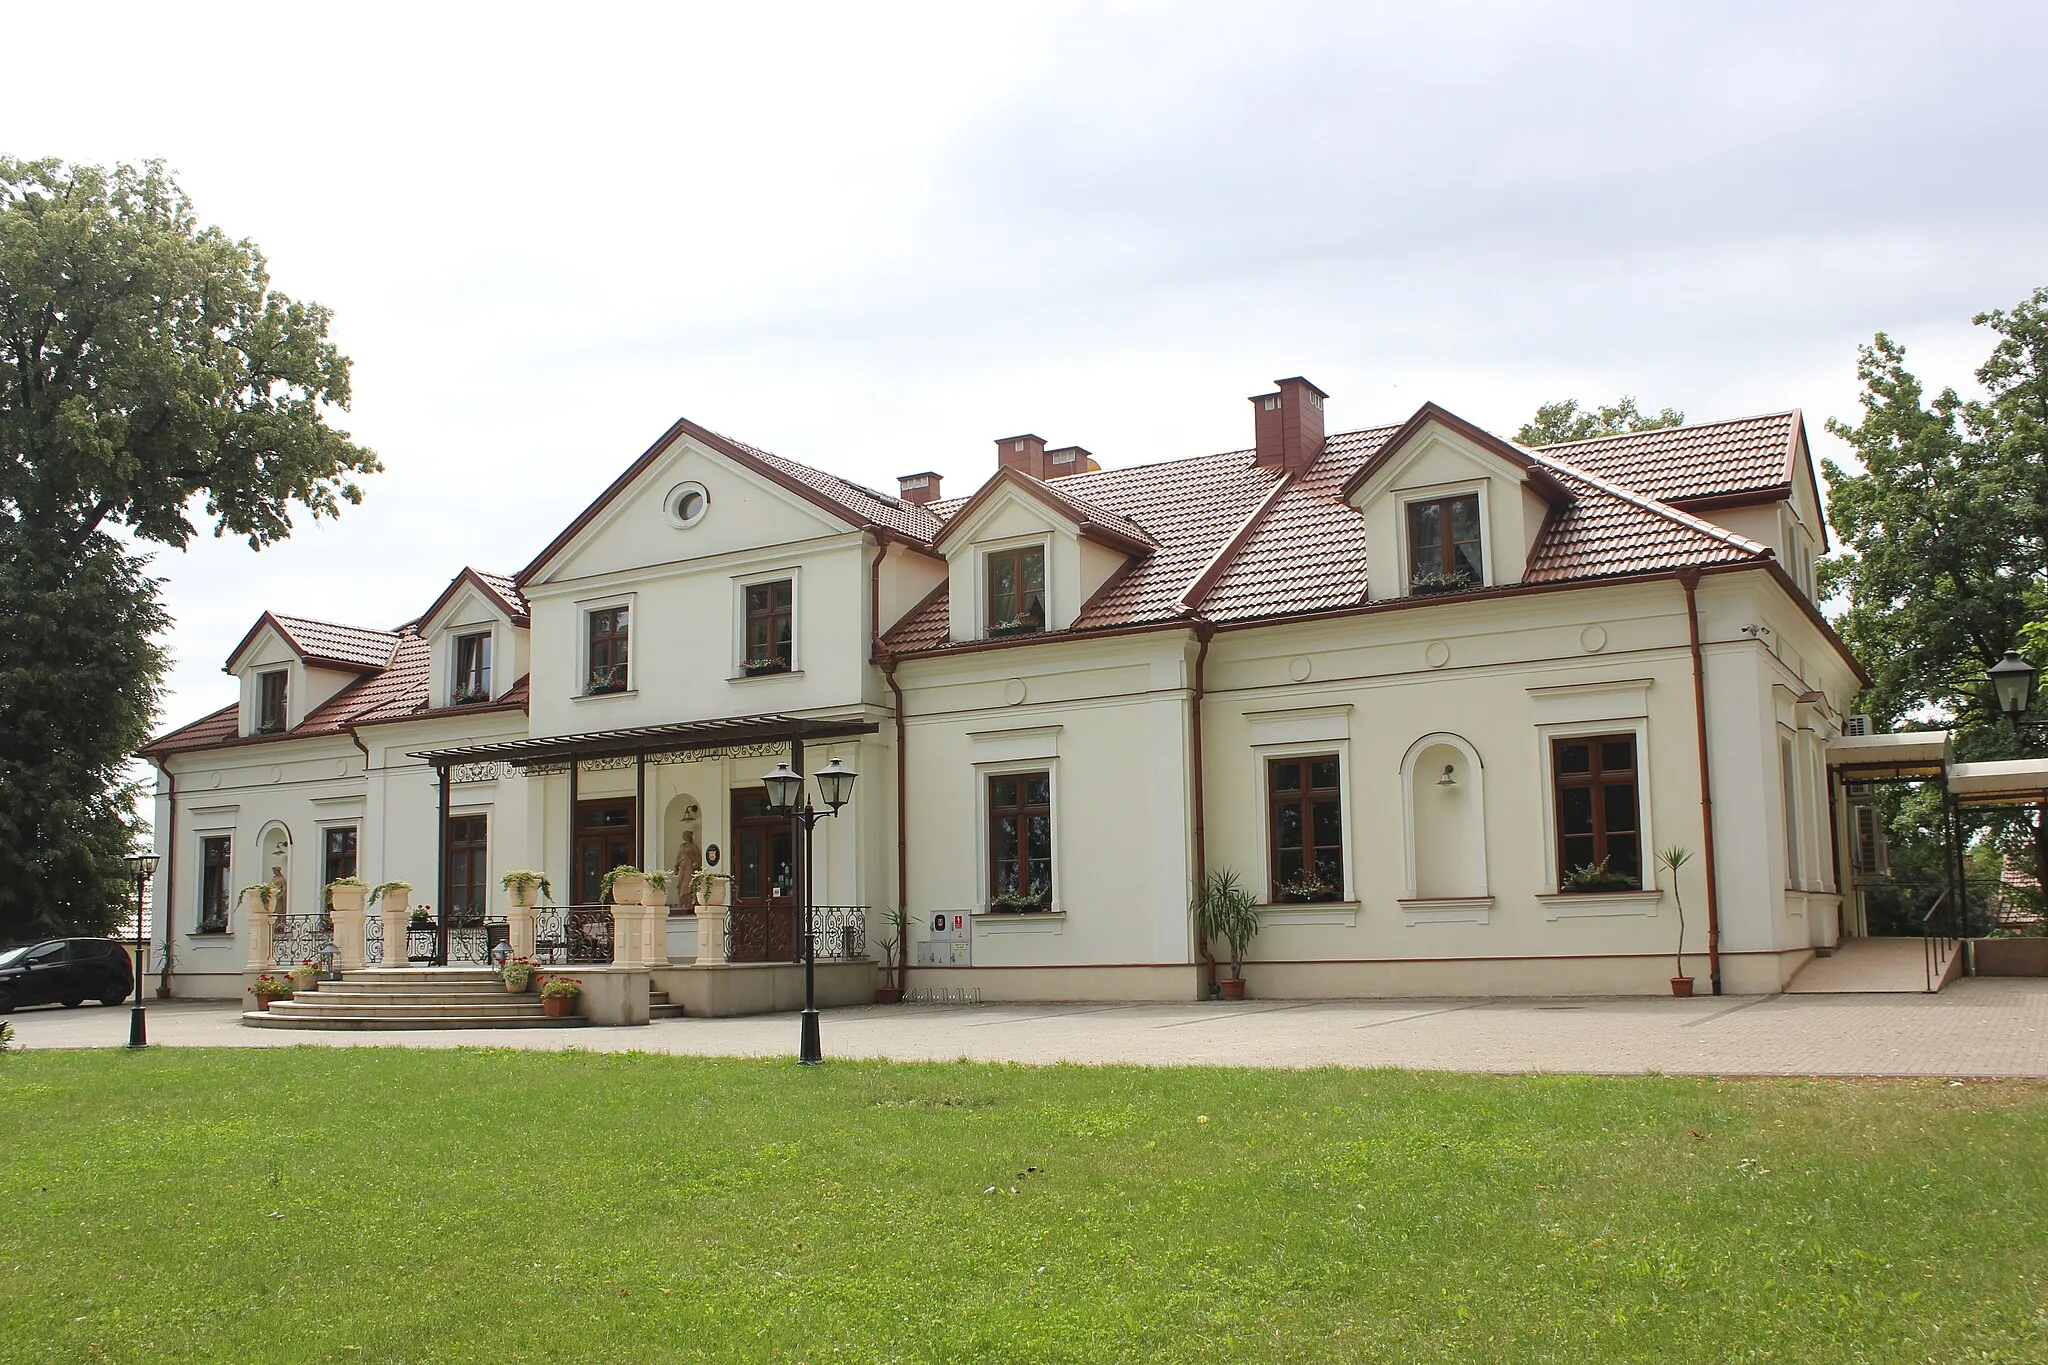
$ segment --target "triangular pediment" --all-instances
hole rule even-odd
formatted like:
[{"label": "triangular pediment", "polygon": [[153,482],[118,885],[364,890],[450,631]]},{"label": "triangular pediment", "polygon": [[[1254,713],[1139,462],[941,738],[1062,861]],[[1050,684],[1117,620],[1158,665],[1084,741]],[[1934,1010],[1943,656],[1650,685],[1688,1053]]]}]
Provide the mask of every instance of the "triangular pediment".
[{"label": "triangular pediment", "polygon": [[1426,403],[1357,470],[1342,491],[1345,499],[1357,507],[1388,491],[1480,477],[1506,480],[1521,484],[1556,506],[1570,501],[1570,494],[1524,450],[1431,403]]}]

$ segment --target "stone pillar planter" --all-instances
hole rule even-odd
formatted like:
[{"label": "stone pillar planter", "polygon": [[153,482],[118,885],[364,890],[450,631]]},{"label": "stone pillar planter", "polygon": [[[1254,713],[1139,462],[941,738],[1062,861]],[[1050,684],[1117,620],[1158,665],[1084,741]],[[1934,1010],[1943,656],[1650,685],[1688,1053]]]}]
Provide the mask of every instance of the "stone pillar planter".
[{"label": "stone pillar planter", "polygon": [[668,966],[667,923],[668,917],[666,888],[657,888],[649,884],[644,891],[642,897],[644,939],[641,956],[644,961],[653,966]]},{"label": "stone pillar planter", "polygon": [[522,906],[516,898],[507,911],[508,943],[510,954],[515,957],[533,957],[537,933],[537,912],[530,904]]},{"label": "stone pillar planter", "polygon": [[633,967],[643,965],[645,933],[643,922],[646,911],[638,902],[616,899],[616,888],[621,883],[615,883],[615,901],[611,908],[613,917],[612,966]]},{"label": "stone pillar planter", "polygon": [[406,884],[399,884],[398,888],[386,893],[378,902],[383,938],[381,968],[386,969],[402,969],[410,966],[407,955],[407,941],[411,887]]},{"label": "stone pillar planter", "polygon": [[337,969],[343,971],[355,970],[364,967],[367,887],[335,887],[328,891]]},{"label": "stone pillar planter", "polygon": [[244,892],[242,903],[250,945],[250,955],[246,966],[249,971],[269,971],[273,966],[273,923],[269,906],[265,904],[256,890],[252,888]]},{"label": "stone pillar planter", "polygon": [[718,964],[726,962],[725,929],[727,910],[722,897],[715,905],[707,899],[700,899],[696,914],[697,936],[697,965]]}]

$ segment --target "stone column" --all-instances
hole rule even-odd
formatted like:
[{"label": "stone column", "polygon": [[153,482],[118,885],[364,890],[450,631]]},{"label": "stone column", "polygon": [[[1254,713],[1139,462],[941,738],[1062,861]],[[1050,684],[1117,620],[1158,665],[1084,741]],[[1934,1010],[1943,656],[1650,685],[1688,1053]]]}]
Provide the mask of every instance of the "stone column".
[{"label": "stone column", "polygon": [[411,886],[399,883],[396,889],[381,897],[379,903],[383,942],[381,968],[386,969],[401,969],[409,967],[407,952],[407,937]]},{"label": "stone column", "polygon": [[273,928],[271,912],[256,889],[252,888],[244,892],[242,900],[250,946],[250,955],[245,968],[250,971],[269,971],[273,969]]},{"label": "stone column", "polygon": [[668,913],[666,888],[656,889],[650,885],[643,895],[642,901],[645,936],[642,957],[651,966],[665,966],[669,964],[668,942]]},{"label": "stone column", "polygon": [[344,972],[362,968],[365,964],[365,903],[368,889],[361,887],[337,887],[328,891],[337,969]]},{"label": "stone column", "polygon": [[644,946],[643,909],[636,900],[629,902],[616,899],[611,908],[613,923],[612,950],[612,965],[619,967],[641,966]]},{"label": "stone column", "polygon": [[533,905],[520,903],[522,898],[515,895],[507,912],[508,944],[512,957],[532,957],[535,951],[537,932],[537,914]]}]

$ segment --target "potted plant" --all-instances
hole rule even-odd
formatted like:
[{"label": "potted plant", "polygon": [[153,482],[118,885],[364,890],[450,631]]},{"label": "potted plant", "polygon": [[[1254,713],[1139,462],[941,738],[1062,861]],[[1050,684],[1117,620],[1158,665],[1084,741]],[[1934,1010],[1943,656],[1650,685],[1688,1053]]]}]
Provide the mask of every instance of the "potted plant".
[{"label": "potted plant", "polygon": [[1570,892],[1606,892],[1641,889],[1637,879],[1608,869],[1606,857],[1597,862],[1569,870],[1561,880],[1560,890]]},{"label": "potted plant", "polygon": [[501,886],[508,892],[512,904],[515,908],[532,909],[541,900],[552,901],[552,890],[549,878],[543,873],[528,869],[521,869],[508,872],[501,878]]},{"label": "potted plant", "polygon": [[722,906],[726,903],[727,887],[731,880],[730,875],[706,869],[701,869],[691,875],[691,886],[697,903],[701,906]]},{"label": "potted plant", "polygon": [[274,976],[266,972],[259,975],[250,988],[250,993],[256,999],[258,1011],[268,1011],[274,1000],[290,998],[293,989],[290,978]]},{"label": "potted plant", "polygon": [[506,960],[501,969],[501,974],[506,990],[510,993],[522,993],[529,990],[538,965],[528,956],[517,956]]},{"label": "potted plant", "polygon": [[308,957],[303,959],[290,969],[291,990],[295,993],[311,992],[316,990],[321,968],[313,958]]},{"label": "potted plant", "polygon": [[431,924],[431,907],[421,904],[410,907],[409,928],[416,929],[426,927]]},{"label": "potted plant", "polygon": [[376,885],[368,896],[368,905],[375,905],[381,900],[393,900],[402,908],[410,902],[411,884],[400,881],[390,881]]},{"label": "potted plant", "polygon": [[646,883],[646,872],[636,867],[623,864],[612,868],[603,875],[600,888],[600,899],[615,904],[636,905],[640,903],[642,890]]},{"label": "potted plant", "polygon": [[160,999],[172,999],[171,975],[173,971],[175,959],[171,942],[167,938],[158,947],[157,969],[159,980],[156,990],[156,997]]},{"label": "potted plant", "polygon": [[884,956],[884,984],[877,986],[877,1004],[899,1004],[904,997],[906,985],[908,938],[908,906],[900,905],[887,913],[884,923],[888,933],[882,941]]},{"label": "potted plant", "polygon": [[1218,868],[1208,873],[1197,888],[1193,908],[1204,935],[1210,943],[1228,942],[1231,950],[1229,975],[1221,978],[1219,983],[1224,1000],[1244,1000],[1245,990],[1242,968],[1245,949],[1260,930],[1255,896],[1241,884],[1238,874],[1227,868]]},{"label": "potted plant", "polygon": [[544,1016],[554,1018],[570,1017],[574,1015],[576,1002],[581,992],[581,980],[565,977],[550,977],[543,982],[540,991]]},{"label": "potted plant", "polygon": [[1692,978],[1685,975],[1683,961],[1684,921],[1680,883],[1680,871],[1692,858],[1691,850],[1683,846],[1674,845],[1658,854],[1658,862],[1661,867],[1669,869],[1673,877],[1673,892],[1678,924],[1678,937],[1674,974],[1669,982],[1674,997],[1687,998],[1692,996],[1694,983]]},{"label": "potted plant", "polygon": [[253,897],[262,910],[268,912],[272,907],[277,887],[274,883],[267,881],[253,884],[242,889],[237,898],[246,901]]},{"label": "potted plant", "polygon": [[352,876],[337,879],[327,884],[324,890],[325,903],[330,911],[337,910],[347,913],[361,913],[365,911],[370,888],[368,883],[360,878]]},{"label": "potted plant", "polygon": [[666,902],[666,890],[670,876],[666,870],[650,869],[644,873],[646,889],[642,897],[642,904],[649,906],[664,906]]}]

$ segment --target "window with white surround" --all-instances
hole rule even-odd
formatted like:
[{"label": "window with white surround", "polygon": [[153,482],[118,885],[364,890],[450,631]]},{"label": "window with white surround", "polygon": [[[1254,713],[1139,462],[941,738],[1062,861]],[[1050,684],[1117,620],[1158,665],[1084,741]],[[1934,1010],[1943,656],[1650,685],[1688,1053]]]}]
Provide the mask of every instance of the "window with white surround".
[{"label": "window with white surround", "polygon": [[975,834],[980,902],[987,911],[998,913],[1056,912],[1062,909],[1056,822],[1059,805],[1059,725],[971,732],[975,794]]},{"label": "window with white surround", "polygon": [[781,675],[801,670],[801,579],[795,567],[780,567],[750,573],[733,578],[732,677],[736,679]]},{"label": "window with white surround", "polygon": [[492,694],[492,633],[488,631],[461,634],[453,640],[453,674],[450,690],[450,704],[470,704],[490,701]]},{"label": "window with white surround", "polygon": [[584,608],[584,695],[594,696],[625,692],[630,687],[630,655],[631,604],[626,601]]},{"label": "window with white surround", "polygon": [[288,695],[289,670],[284,669],[263,671],[258,676],[258,696],[256,734],[270,734],[283,732],[289,724]]},{"label": "window with white surround", "polygon": [[1658,897],[1652,853],[1657,847],[1652,826],[1654,779],[1647,713],[1651,679],[1635,678],[1537,686],[1527,689],[1534,713],[1541,786],[1537,801],[1543,820],[1547,918],[1621,914],[1655,915]]},{"label": "window with white surround", "polygon": [[1800,832],[1797,814],[1798,810],[1797,790],[1798,776],[1794,744],[1792,736],[1781,734],[1779,740],[1786,868],[1785,885],[1789,888],[1798,888],[1801,884]]},{"label": "window with white surround", "polygon": [[1479,494],[1475,491],[1442,497],[1411,499],[1405,503],[1410,593],[1454,591],[1479,586],[1484,582],[1483,549]]}]

